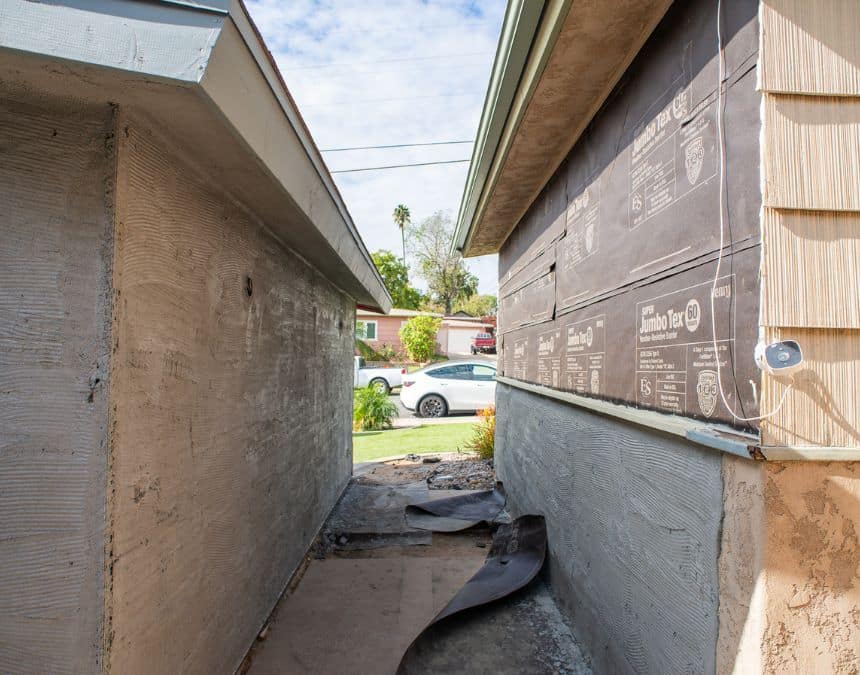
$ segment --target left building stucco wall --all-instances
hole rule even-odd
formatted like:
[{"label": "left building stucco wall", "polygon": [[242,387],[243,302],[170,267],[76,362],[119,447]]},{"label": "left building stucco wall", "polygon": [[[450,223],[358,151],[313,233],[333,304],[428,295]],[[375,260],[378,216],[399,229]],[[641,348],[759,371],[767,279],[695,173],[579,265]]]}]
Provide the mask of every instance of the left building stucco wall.
[{"label": "left building stucco wall", "polygon": [[355,302],[281,244],[260,221],[198,167],[193,167],[178,142],[159,137],[144,119],[121,111],[118,126],[119,145],[115,263],[115,303],[111,398],[113,416],[109,514],[112,541],[108,605],[108,668],[117,673],[186,672],[234,672],[351,474],[351,361]]},{"label": "left building stucco wall", "polygon": [[114,153],[113,112],[108,105],[84,107],[67,102],[56,104],[23,96],[19,103],[6,96],[0,102],[0,388],[0,670],[4,672],[97,672],[101,666],[102,643],[105,479],[108,414],[107,400]]}]

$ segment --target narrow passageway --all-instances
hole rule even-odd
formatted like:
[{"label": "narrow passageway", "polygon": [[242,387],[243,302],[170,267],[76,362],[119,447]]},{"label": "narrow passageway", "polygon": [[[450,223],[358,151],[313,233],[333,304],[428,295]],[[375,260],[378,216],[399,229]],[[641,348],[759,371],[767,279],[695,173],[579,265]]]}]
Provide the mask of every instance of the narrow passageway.
[{"label": "narrow passageway", "polygon": [[[305,566],[279,602],[266,629],[249,656],[246,668],[251,675],[283,673],[393,674],[410,644],[483,565],[493,537],[490,527],[478,527],[457,533],[435,533],[411,528],[403,515],[406,505],[463,494],[470,491],[435,489],[425,479],[438,470],[438,465],[402,460],[361,465],[327,523]],[[430,649],[424,648],[416,665],[413,658],[408,672],[445,673],[591,673],[589,666],[540,577],[523,590],[489,606],[468,611],[457,623],[434,633]],[[454,472],[466,461],[455,457],[442,463],[443,470]]]}]

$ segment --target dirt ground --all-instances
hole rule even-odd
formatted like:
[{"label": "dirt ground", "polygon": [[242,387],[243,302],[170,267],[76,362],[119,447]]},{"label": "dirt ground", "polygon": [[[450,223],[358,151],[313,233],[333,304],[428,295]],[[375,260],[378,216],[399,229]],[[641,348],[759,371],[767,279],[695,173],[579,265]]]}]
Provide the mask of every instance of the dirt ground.
[{"label": "dirt ground", "polygon": [[492,460],[483,460],[455,453],[442,453],[435,455],[416,455],[412,458],[369,463],[357,465],[354,470],[355,480],[358,484],[377,485],[407,483],[418,481],[425,481],[431,490],[484,490],[493,489],[495,482],[495,475]]}]

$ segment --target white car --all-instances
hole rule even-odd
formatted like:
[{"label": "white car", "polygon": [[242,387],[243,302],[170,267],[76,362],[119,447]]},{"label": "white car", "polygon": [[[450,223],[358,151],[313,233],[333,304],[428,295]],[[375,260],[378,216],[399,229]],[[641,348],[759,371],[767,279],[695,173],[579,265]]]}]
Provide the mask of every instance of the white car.
[{"label": "white car", "polygon": [[442,417],[451,412],[460,412],[480,410],[495,403],[496,369],[494,364],[483,361],[450,361],[432,365],[403,376],[400,400],[404,407],[415,412],[420,417]]},{"label": "white car", "polygon": [[398,366],[382,368],[372,368],[364,366],[364,358],[355,355],[354,360],[354,387],[362,387],[369,386],[374,388],[381,392],[388,394],[392,388],[400,387],[402,378],[406,371],[405,369]]}]

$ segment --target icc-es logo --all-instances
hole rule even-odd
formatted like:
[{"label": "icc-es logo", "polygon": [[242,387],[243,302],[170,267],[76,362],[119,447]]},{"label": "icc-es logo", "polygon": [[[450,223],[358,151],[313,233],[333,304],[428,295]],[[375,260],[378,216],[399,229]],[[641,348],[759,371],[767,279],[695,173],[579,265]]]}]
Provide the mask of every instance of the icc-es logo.
[{"label": "icc-es logo", "polygon": [[642,377],[640,380],[640,394],[643,398],[646,397],[650,397],[652,392],[652,387],[650,379],[646,377]]},{"label": "icc-es logo", "polygon": [[675,119],[680,119],[686,116],[689,111],[689,90],[685,90],[678,93],[674,98],[672,104],[672,112]]},{"label": "icc-es logo", "polygon": [[590,382],[590,386],[592,394],[599,394],[599,372],[596,368],[591,371]]},{"label": "icc-es logo", "polygon": [[688,180],[691,185],[695,184],[700,176],[704,158],[704,149],[702,137],[696,137],[687,144],[685,151],[685,163],[686,173]]},{"label": "icc-es logo", "polygon": [[718,388],[716,371],[706,370],[699,371],[696,389],[699,406],[703,416],[710,417],[716,408]]}]

